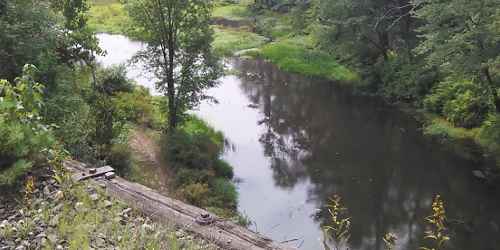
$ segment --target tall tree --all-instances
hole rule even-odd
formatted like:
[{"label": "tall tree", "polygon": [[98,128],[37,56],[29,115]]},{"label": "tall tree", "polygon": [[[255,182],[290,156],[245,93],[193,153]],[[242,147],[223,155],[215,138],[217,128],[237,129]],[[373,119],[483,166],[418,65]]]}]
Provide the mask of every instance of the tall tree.
[{"label": "tall tree", "polygon": [[424,40],[417,48],[417,52],[425,55],[428,63],[440,68],[444,73],[475,78],[495,89],[499,83],[498,77],[500,64],[500,37],[498,27],[500,16],[500,4],[498,0],[476,0],[472,1],[466,0],[419,0],[421,7],[416,12],[416,16],[425,21],[425,25],[419,30]]},{"label": "tall tree", "polygon": [[213,32],[209,24],[212,10],[212,2],[205,0],[130,0],[126,6],[135,23],[143,29],[143,37],[149,45],[137,54],[135,58],[144,62],[148,70],[152,71],[159,80],[156,85],[158,90],[164,93],[168,99],[169,124],[167,128],[174,130],[177,126],[180,118],[185,111],[199,104],[202,100],[211,98],[205,94],[205,90],[216,85],[222,70],[218,59],[214,54],[211,47],[211,43],[213,39]]}]

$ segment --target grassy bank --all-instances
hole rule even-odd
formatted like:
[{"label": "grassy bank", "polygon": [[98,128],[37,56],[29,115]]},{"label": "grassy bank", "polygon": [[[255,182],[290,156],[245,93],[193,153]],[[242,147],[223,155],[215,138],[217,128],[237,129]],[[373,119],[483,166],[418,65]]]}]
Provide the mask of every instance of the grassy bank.
[{"label": "grassy bank", "polygon": [[89,20],[88,24],[90,28],[91,28],[97,32],[102,32],[114,34],[125,34],[126,29],[130,26],[130,21],[125,9],[123,5],[117,0],[91,0],[91,7],[89,11]]},{"label": "grassy bank", "polygon": [[[450,122],[441,117],[434,114],[424,113],[423,118],[424,127],[423,130],[424,134],[438,140],[454,152],[464,157],[472,160],[476,160],[478,156],[484,155],[494,158],[496,165],[500,167],[500,146],[498,143],[497,133],[491,134],[490,131],[496,131],[496,129],[490,129],[487,125],[493,125],[492,122],[486,122],[486,124],[481,127],[468,129],[455,126]],[[478,150],[482,151],[482,154],[478,154]],[[471,148],[471,144],[476,146],[472,147]]]},{"label": "grassy bank", "polygon": [[354,82],[359,80],[358,76],[352,71],[338,63],[334,58],[327,54],[320,51],[308,48],[307,43],[297,42],[304,38],[296,37],[294,38],[284,39],[265,45],[258,51],[252,52],[254,56],[262,57],[268,60],[283,70],[308,76],[319,77],[344,82]]},{"label": "grassy bank", "polygon": [[226,56],[231,56],[237,52],[248,49],[259,48],[267,42],[266,38],[255,33],[249,31],[245,28],[225,28],[221,26],[214,26],[215,34],[213,45],[214,49],[219,55]]}]

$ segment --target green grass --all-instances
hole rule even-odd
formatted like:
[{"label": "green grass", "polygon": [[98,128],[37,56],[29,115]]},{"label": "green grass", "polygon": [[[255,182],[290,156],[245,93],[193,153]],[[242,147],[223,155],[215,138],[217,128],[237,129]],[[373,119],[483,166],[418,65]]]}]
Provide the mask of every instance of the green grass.
[{"label": "green grass", "polygon": [[319,77],[333,80],[353,82],[360,78],[352,71],[341,65],[331,56],[327,54],[307,47],[306,45],[308,42],[301,39],[296,39],[296,42],[291,40],[296,38],[290,38],[271,43],[265,46],[253,56],[259,56],[269,60],[283,70],[308,76]]},{"label": "green grass", "polygon": [[213,44],[212,44],[215,50],[219,55],[226,56],[230,56],[239,51],[248,49],[261,47],[267,41],[265,37],[259,35],[248,31],[244,29],[234,29],[230,28],[214,27],[215,35]]},{"label": "green grass", "polygon": [[122,34],[130,23],[129,18],[123,5],[119,1],[115,0],[93,0],[91,3],[91,7],[89,11],[89,21],[88,23],[89,27],[97,32],[103,32],[115,34]]}]

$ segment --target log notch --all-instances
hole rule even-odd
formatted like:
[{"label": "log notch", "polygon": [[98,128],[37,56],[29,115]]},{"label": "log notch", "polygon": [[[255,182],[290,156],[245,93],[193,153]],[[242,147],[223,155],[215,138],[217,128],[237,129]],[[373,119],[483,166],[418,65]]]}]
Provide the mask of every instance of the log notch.
[{"label": "log notch", "polygon": [[[106,192],[111,196],[118,199],[132,207],[137,209],[147,215],[162,222],[172,224],[211,242],[224,249],[239,250],[293,250],[294,248],[273,242],[272,240],[268,238],[228,221],[222,220],[213,215],[214,222],[208,225],[201,225],[195,221],[202,214],[207,214],[207,211],[161,195],[156,191],[142,185],[130,182],[124,179],[119,177],[110,180],[101,177],[90,180],[106,186]],[[65,161],[64,166],[74,174],[81,174],[89,169],[85,164],[75,161]]]}]

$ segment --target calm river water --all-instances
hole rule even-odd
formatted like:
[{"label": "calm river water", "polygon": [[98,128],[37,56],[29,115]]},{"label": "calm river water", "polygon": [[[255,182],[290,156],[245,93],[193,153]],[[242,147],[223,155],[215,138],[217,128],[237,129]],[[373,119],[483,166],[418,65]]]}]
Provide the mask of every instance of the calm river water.
[{"label": "calm river water", "polygon": [[[233,60],[230,65],[240,72],[239,76],[226,76],[221,79],[221,85],[209,92],[219,100],[220,104],[204,104],[195,112],[217,129],[222,131],[235,146],[235,150],[226,153],[225,158],[234,168],[239,190],[239,210],[255,222],[249,227],[278,241],[294,240],[287,244],[305,249],[328,249],[323,240],[321,227],[329,218],[321,211],[328,198],[336,194],[341,195],[352,221],[352,234],[349,249],[384,249],[382,238],[386,232],[394,232],[398,238],[397,249],[415,250],[423,244],[424,218],[429,214],[433,195],[440,193],[445,200],[451,237],[450,249],[471,250],[500,250],[500,205],[499,192],[489,188],[470,174],[479,163],[470,162],[448,152],[422,136],[417,122],[406,115],[371,98],[353,96],[333,83],[319,81],[282,72],[268,63],[256,60]],[[109,53],[100,61],[106,65],[126,62],[142,45],[122,36],[101,34],[101,46]],[[152,78],[140,75],[140,68],[131,68],[130,77],[151,88]]]}]

